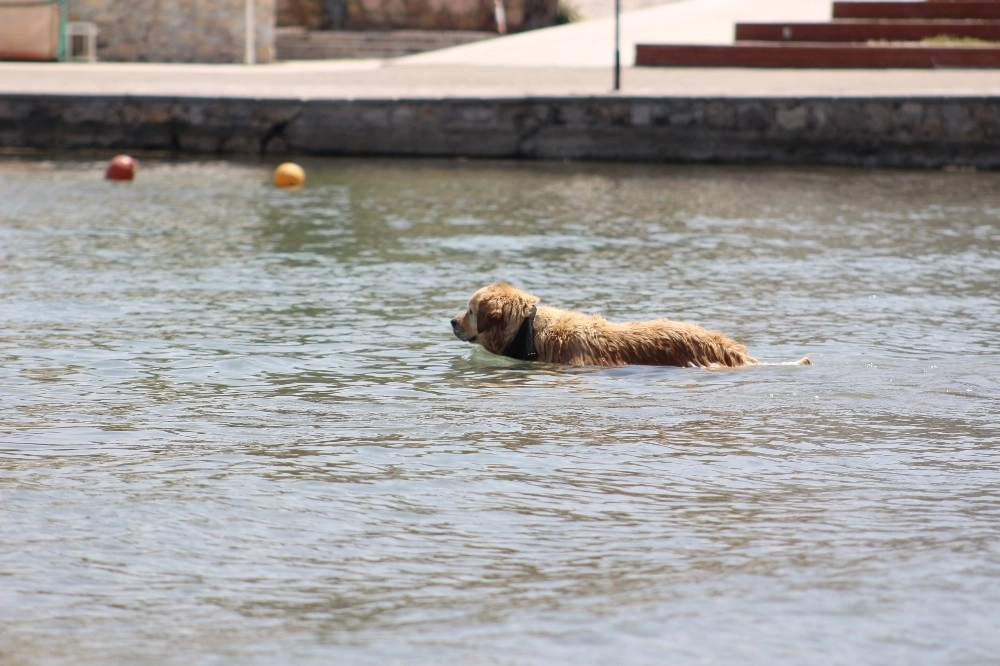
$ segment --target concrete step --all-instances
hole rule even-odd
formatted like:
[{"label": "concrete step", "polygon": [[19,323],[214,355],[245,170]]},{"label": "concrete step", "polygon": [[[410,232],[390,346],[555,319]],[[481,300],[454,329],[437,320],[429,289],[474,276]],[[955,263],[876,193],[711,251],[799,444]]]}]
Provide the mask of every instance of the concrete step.
[{"label": "concrete step", "polygon": [[917,2],[894,2],[838,1],[833,3],[833,19],[851,18],[920,19],[1000,19],[1000,3],[995,0],[934,0]]},{"label": "concrete step", "polygon": [[768,41],[847,42],[865,42],[875,40],[900,41],[916,41],[941,36],[969,38],[1000,42],[1000,20],[891,20],[844,19],[823,23],[737,23],[735,31],[736,40]]},{"label": "concrete step", "polygon": [[940,46],[902,43],[895,45],[804,43],[743,42],[733,45],[679,45],[637,44],[636,49],[636,66],[698,67],[755,67],[802,68],[1000,68],[1000,46]]},{"label": "concrete step", "polygon": [[378,59],[398,57],[445,48],[496,37],[496,33],[472,31],[434,31],[412,30],[372,31],[314,31],[296,27],[283,27],[276,30],[275,46],[278,60],[355,59]]}]

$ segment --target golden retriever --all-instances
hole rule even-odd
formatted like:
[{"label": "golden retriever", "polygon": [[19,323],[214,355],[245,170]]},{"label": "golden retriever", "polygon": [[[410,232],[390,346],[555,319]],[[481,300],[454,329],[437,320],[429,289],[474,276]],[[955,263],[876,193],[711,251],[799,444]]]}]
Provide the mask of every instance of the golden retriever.
[{"label": "golden retriever", "polygon": [[[686,367],[736,367],[760,364],[743,345],[718,332],[710,331],[695,324],[662,319],[640,322],[614,323],[601,317],[539,305],[539,298],[506,283],[498,282],[480,289],[470,298],[467,310],[451,320],[452,329],[460,340],[481,345],[490,352],[517,359],[582,366],[663,365]],[[806,357],[792,363],[802,365],[812,364]]]}]

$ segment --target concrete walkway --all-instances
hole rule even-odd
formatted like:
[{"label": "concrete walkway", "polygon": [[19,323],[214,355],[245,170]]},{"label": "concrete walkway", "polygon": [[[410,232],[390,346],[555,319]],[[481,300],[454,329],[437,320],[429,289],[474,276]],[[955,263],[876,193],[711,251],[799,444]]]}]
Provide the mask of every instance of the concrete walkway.
[{"label": "concrete walkway", "polygon": [[[320,100],[512,98],[594,96],[612,95],[612,67],[532,67],[366,61],[286,62],[264,66],[97,63],[93,65],[26,63],[0,63],[0,98],[12,95],[98,95]],[[647,97],[937,97],[1000,96],[1000,74],[995,70],[860,70],[657,69],[625,67],[619,95]]]},{"label": "concrete walkway", "polygon": [[[506,98],[611,95],[614,50],[614,19],[606,17],[393,60],[288,62],[261,66],[106,63],[0,63],[0,96],[30,94],[110,95],[282,99],[403,99]],[[636,42],[730,43],[736,21],[821,20],[830,17],[831,0],[678,0],[621,15],[622,95],[702,97],[821,97],[1000,96],[1000,76],[996,70],[799,70],[632,68]]]}]

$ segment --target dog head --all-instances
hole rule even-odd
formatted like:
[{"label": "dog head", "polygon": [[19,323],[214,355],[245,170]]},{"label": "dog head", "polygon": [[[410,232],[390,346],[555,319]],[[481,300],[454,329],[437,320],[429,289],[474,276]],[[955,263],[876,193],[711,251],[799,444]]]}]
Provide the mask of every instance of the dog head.
[{"label": "dog head", "polygon": [[468,309],[451,320],[452,329],[458,338],[466,342],[479,344],[493,353],[501,353],[515,336],[525,317],[529,316],[532,306],[539,302],[539,298],[505,283],[498,282],[482,288],[475,292],[469,301]]}]

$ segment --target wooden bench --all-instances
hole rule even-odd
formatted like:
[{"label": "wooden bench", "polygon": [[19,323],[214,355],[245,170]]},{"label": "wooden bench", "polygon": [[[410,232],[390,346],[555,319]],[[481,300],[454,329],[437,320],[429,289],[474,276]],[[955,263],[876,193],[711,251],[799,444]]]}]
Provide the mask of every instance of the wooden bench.
[{"label": "wooden bench", "polygon": [[880,40],[889,41],[917,41],[939,37],[957,37],[1000,42],[1000,21],[926,20],[858,20],[847,19],[823,23],[737,23],[735,33],[736,41],[815,42],[857,42],[861,43]]}]

